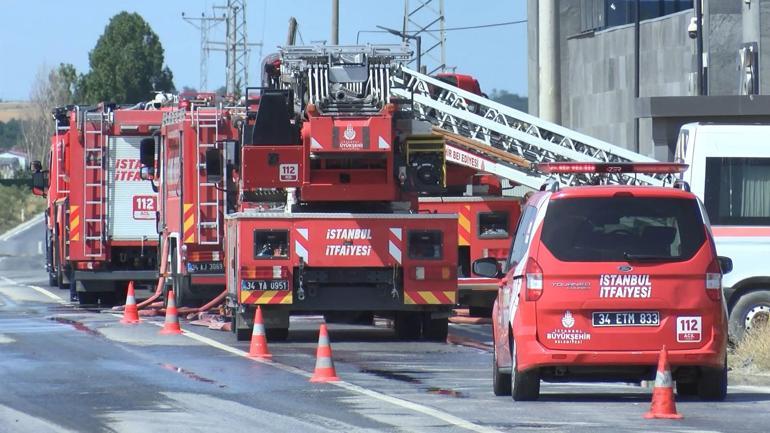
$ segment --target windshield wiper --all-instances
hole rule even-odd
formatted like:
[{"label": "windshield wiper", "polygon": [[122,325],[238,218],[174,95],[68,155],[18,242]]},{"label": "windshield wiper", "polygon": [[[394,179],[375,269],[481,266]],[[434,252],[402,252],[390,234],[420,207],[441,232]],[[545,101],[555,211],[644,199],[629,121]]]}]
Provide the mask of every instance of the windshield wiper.
[{"label": "windshield wiper", "polygon": [[677,257],[656,255],[640,254],[631,254],[627,252],[623,252],[623,257],[628,261],[674,261],[678,259]]}]

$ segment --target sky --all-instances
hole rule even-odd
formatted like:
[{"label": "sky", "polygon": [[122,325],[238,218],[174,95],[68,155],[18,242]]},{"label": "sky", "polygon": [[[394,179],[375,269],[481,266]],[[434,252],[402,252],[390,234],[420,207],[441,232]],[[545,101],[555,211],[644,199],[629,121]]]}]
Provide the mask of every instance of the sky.
[{"label": "sky", "polygon": [[[227,0],[80,0],[73,2],[46,0],[0,0],[0,49],[4,59],[0,64],[0,100],[27,100],[36,74],[65,62],[73,64],[79,73],[88,72],[88,56],[111,17],[122,11],[137,12],[146,20],[158,35],[165,50],[165,62],[172,70],[176,87],[198,87],[200,66],[200,32],[181,18],[182,12],[189,16],[199,16],[203,11],[210,12],[213,5],[225,4]],[[447,64],[478,78],[484,91],[488,93],[493,89],[502,89],[523,95],[527,92],[526,39],[526,23],[490,28],[447,32],[446,49]],[[302,39],[305,43],[330,39],[331,0],[247,0],[247,25],[250,42],[263,42],[262,56],[275,51],[275,47],[285,42],[289,18],[293,16],[297,18]],[[375,30],[377,25],[401,30],[404,10],[404,0],[340,0],[340,44],[354,44],[358,35],[364,43],[398,43],[400,38],[387,34],[357,32]],[[445,0],[446,28],[481,25],[526,19],[526,0]],[[208,65],[210,89],[224,85],[225,69],[224,53],[211,52]],[[259,47],[254,47],[251,54],[249,82],[258,85]],[[224,40],[224,23],[211,31],[210,40]],[[423,45],[427,44],[429,38],[423,37]]]}]

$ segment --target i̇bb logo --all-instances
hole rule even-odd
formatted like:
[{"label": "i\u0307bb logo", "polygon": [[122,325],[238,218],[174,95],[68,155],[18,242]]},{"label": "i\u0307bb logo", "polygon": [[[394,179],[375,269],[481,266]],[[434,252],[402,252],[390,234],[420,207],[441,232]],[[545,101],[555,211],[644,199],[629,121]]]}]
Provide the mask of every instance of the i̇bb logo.
[{"label": "i\u0307bb logo", "polygon": [[155,219],[155,214],[157,207],[157,198],[153,196],[138,195],[133,197],[133,218],[137,220],[142,220]]}]

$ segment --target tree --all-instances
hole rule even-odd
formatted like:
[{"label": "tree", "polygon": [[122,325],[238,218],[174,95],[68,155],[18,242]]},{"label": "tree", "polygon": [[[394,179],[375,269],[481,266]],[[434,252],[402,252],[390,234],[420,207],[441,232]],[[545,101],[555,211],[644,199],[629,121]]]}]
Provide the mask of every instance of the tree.
[{"label": "tree", "polygon": [[513,94],[505,90],[493,89],[490,96],[490,99],[502,104],[524,112],[528,112],[528,100],[527,96],[523,97],[517,94]]},{"label": "tree", "polygon": [[75,99],[77,91],[77,72],[71,64],[60,64],[57,69],[51,69],[44,65],[40,67],[33,82],[30,94],[30,101],[32,114],[30,118],[21,122],[21,130],[22,136],[21,145],[30,160],[43,160],[49,145],[53,127],[52,110],[56,107],[76,103]]},{"label": "tree", "polygon": [[173,75],[170,69],[164,66],[164,50],[157,35],[143,18],[137,13],[121,12],[111,18],[103,33],[98,40],[94,48],[89,54],[90,71],[79,81],[84,102],[93,103],[104,101],[120,103],[135,103],[151,99],[153,91],[174,92]]}]

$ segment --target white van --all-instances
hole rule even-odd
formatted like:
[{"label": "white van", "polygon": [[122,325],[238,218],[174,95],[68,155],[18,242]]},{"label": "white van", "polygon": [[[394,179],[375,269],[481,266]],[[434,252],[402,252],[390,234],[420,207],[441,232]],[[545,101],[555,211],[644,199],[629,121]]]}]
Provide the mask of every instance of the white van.
[{"label": "white van", "polygon": [[682,126],[677,143],[676,160],[690,165],[681,178],[690,184],[691,190],[704,202],[711,224],[718,254],[732,258],[734,267],[732,272],[724,276],[723,282],[729,317],[730,336],[735,340],[740,339],[746,330],[759,323],[770,319],[770,125],[734,125],[694,123]]}]

